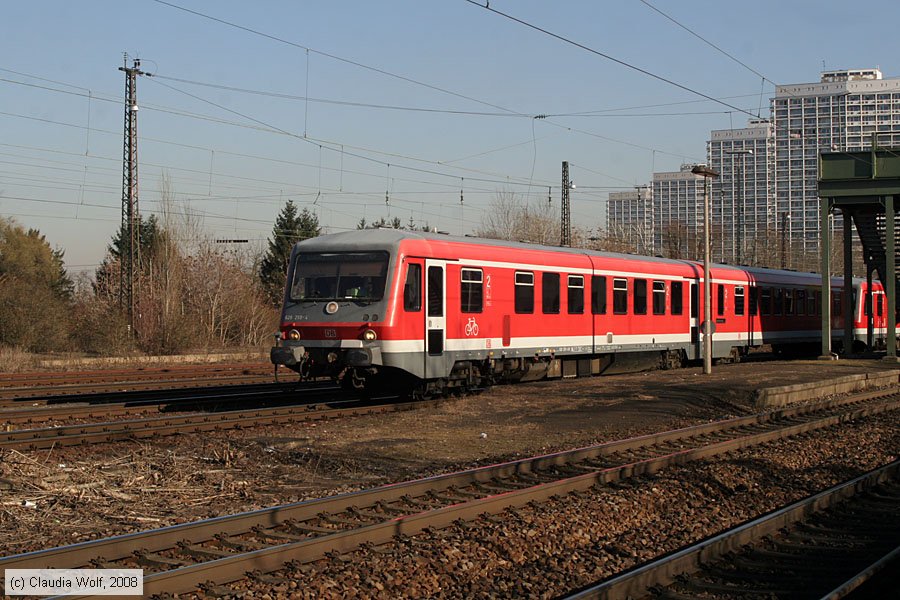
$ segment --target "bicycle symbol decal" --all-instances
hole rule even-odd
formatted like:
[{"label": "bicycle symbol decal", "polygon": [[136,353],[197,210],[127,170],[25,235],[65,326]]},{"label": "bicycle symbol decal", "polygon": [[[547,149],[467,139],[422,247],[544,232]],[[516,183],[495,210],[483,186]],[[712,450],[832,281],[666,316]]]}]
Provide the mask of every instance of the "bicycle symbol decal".
[{"label": "bicycle symbol decal", "polygon": [[478,336],[479,331],[479,327],[474,317],[470,317],[465,327],[465,335],[468,337],[474,336]]}]

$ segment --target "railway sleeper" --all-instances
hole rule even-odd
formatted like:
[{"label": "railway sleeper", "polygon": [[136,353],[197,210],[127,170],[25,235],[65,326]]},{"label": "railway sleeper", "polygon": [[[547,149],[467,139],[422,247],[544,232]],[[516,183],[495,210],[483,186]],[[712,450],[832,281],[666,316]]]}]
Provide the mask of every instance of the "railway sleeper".
[{"label": "railway sleeper", "polygon": [[347,509],[349,513],[360,517],[365,519],[381,521],[385,520],[386,516],[387,515],[365,509],[360,508],[355,506],[352,506]]},{"label": "railway sleeper", "polygon": [[229,598],[237,596],[234,591],[224,586],[218,585],[210,581],[202,584],[199,587],[204,596],[212,598]]},{"label": "railway sleeper", "polygon": [[430,501],[424,498],[415,498],[409,495],[405,495],[400,498],[403,502],[417,509],[424,509],[428,510],[438,505],[442,505],[442,502]]},{"label": "railway sleeper", "polygon": [[397,554],[397,549],[393,547],[393,543],[390,542],[381,544],[377,544],[370,542],[365,542],[360,545],[360,549],[370,553],[377,554],[383,556],[393,556]]},{"label": "railway sleeper", "polygon": [[285,578],[269,574],[264,573],[258,570],[247,572],[247,576],[254,581],[267,585],[280,585],[286,583]]},{"label": "railway sleeper", "polygon": [[266,544],[249,540],[239,539],[223,534],[216,534],[215,539],[223,546],[244,552],[262,549],[269,546]]},{"label": "railway sleeper", "polygon": [[178,545],[178,551],[194,558],[203,559],[214,559],[223,558],[235,555],[235,553],[227,550],[205,547],[198,544],[193,544],[186,542],[180,542]]},{"label": "railway sleeper", "polygon": [[515,476],[526,484],[531,485],[537,485],[555,480],[554,476],[534,471],[523,471],[515,473]]},{"label": "railway sleeper", "polygon": [[[317,516],[325,522],[336,525],[341,525],[353,527],[359,527],[363,525],[360,519],[353,519],[327,513],[321,513]],[[336,530],[330,530],[330,533],[334,533]]]},{"label": "railway sleeper", "polygon": [[308,537],[312,534],[332,534],[337,532],[339,530],[314,525],[310,523],[297,521],[293,519],[290,519],[283,522],[283,525],[295,533],[304,534]]},{"label": "railway sleeper", "polygon": [[752,593],[755,596],[761,596],[765,598],[774,598],[787,597],[796,591],[796,586],[790,586],[783,588],[776,586],[760,586],[756,585],[751,588],[721,582],[703,581],[691,578],[691,579],[678,585],[683,591],[696,594],[706,594],[712,593],[719,594],[731,594],[744,595]]},{"label": "railway sleeper", "polygon": [[443,503],[458,504],[463,502],[468,499],[466,496],[458,495],[456,491],[447,490],[444,492],[429,492],[427,496]]},{"label": "railway sleeper", "polygon": [[451,494],[461,496],[465,498],[476,499],[485,497],[485,493],[478,490],[475,483],[464,488],[454,487],[448,488],[448,490]]},{"label": "railway sleeper", "polygon": [[190,563],[183,560],[169,558],[156,553],[138,551],[134,553],[137,563],[140,565],[155,568],[163,568],[168,569],[182,567]]},{"label": "railway sleeper", "polygon": [[511,483],[502,482],[496,481],[489,484],[480,482],[473,484],[478,490],[490,495],[500,493],[504,493],[527,487],[527,484],[518,485]]},{"label": "railway sleeper", "polygon": [[785,553],[796,552],[798,555],[803,554],[815,553],[817,557],[826,560],[830,557],[841,557],[845,558],[848,550],[852,551],[854,547],[864,547],[851,532],[848,532],[848,539],[843,542],[841,546],[825,545],[816,543],[807,544],[800,540],[796,540],[793,536],[785,540],[780,540],[775,542],[776,549]]},{"label": "railway sleeper", "polygon": [[[847,529],[834,528],[808,523],[801,523],[793,535],[816,535],[826,537],[832,539],[844,539],[847,535]],[[853,527],[853,531],[854,537],[869,538],[880,537],[885,530],[884,525],[872,523],[862,524]]]},{"label": "railway sleeper", "polygon": [[[808,568],[809,564],[809,555],[803,553],[809,553],[815,549],[810,546],[797,546],[799,548],[783,550],[777,547],[777,541],[775,549],[761,548],[753,548],[750,553],[746,558],[749,560],[756,560],[758,564],[777,564],[785,567]],[[846,550],[834,549],[839,551],[832,556],[818,556],[817,561],[825,561],[832,560],[839,562],[846,557],[840,554]]]},{"label": "railway sleeper", "polygon": [[292,543],[303,541],[309,539],[309,536],[305,535],[300,535],[266,529],[260,526],[255,526],[252,531],[261,538],[265,538]]},{"label": "railway sleeper", "polygon": [[[790,539],[795,540],[801,543],[818,546],[825,546],[833,544],[846,544],[847,536],[847,531],[842,532],[834,531],[830,533],[826,532],[821,532],[803,531],[799,529],[791,532]],[[853,539],[859,544],[869,544],[877,541],[879,534],[873,530],[869,535],[865,535],[857,529],[852,532]]]},{"label": "railway sleeper", "polygon": [[391,514],[399,515],[404,514],[409,514],[409,510],[398,507],[397,506],[383,501],[380,501],[375,504],[378,508],[386,513]]},{"label": "railway sleeper", "polygon": [[775,565],[770,565],[764,572],[760,571],[749,572],[741,570],[732,570],[726,567],[711,566],[705,567],[702,572],[705,577],[715,578],[715,580],[724,581],[738,585],[745,583],[751,584],[751,586],[759,584],[762,575],[764,575],[766,583],[770,584],[774,583],[777,584],[790,583],[796,579],[796,574],[792,572],[780,569]]}]

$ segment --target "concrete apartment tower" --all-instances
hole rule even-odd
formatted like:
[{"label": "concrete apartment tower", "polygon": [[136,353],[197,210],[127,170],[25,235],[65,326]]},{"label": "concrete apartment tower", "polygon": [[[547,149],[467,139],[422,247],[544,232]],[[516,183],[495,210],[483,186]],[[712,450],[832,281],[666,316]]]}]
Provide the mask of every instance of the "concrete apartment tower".
[{"label": "concrete apartment tower", "polygon": [[712,253],[715,260],[735,264],[757,263],[763,253],[769,253],[778,240],[779,226],[775,196],[774,173],[775,162],[774,147],[774,127],[767,119],[753,119],[746,128],[712,131],[707,151],[710,167],[720,174],[712,183],[711,220],[718,227],[717,236],[711,240]]},{"label": "concrete apartment tower", "polygon": [[696,259],[697,242],[703,238],[704,179],[693,174],[690,170],[697,164],[683,164],[678,172],[663,172],[653,173],[652,189],[654,253],[663,253],[667,256]]},{"label": "concrete apartment tower", "polygon": [[[880,69],[837,70],[822,72],[820,82],[777,86],[775,96],[771,101],[772,120],[775,140],[775,162],[774,169],[776,210],[794,248],[816,253],[819,245],[819,201],[817,192],[818,156],[819,151],[853,151],[870,148],[875,138],[879,147],[900,147],[900,79],[884,79]],[[840,231],[840,214],[833,228]]]},{"label": "concrete apartment tower", "polygon": [[649,255],[654,253],[653,228],[653,199],[651,186],[636,186],[633,191],[609,192],[606,229],[610,234],[627,243],[639,254]]}]

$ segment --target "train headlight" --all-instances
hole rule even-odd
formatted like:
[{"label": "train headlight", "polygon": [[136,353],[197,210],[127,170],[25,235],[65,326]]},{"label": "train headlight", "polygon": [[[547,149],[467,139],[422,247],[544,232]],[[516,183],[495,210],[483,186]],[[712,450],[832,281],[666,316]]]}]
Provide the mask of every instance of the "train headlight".
[{"label": "train headlight", "polygon": [[363,334],[363,339],[367,341],[373,341],[377,339],[377,335],[375,331],[371,329],[367,329]]},{"label": "train headlight", "polygon": [[291,329],[287,335],[287,339],[295,341],[300,340],[301,336],[299,331],[296,329]]}]

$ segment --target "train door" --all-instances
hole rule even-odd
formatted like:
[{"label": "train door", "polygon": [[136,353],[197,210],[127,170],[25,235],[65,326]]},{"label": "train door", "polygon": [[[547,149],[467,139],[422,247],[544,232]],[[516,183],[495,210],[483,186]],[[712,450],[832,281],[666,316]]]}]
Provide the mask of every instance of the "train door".
[{"label": "train door", "polygon": [[691,359],[699,359],[702,355],[701,342],[699,326],[699,301],[698,284],[696,281],[691,283],[690,290],[690,305],[689,309],[690,319],[691,347],[694,355]]},{"label": "train door", "polygon": [[427,379],[446,376],[444,355],[446,340],[446,267],[447,261],[426,259],[425,295],[426,300],[425,321],[425,378]]}]

